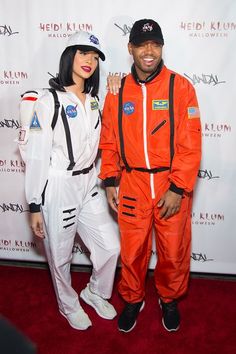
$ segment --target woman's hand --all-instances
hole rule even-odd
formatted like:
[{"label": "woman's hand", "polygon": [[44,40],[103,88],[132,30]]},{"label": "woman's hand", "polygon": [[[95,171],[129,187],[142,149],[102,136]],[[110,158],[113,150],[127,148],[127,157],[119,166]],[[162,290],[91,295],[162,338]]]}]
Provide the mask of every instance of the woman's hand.
[{"label": "woman's hand", "polygon": [[45,237],[43,229],[43,219],[42,214],[41,212],[37,212],[35,213],[31,213],[30,216],[30,225],[33,232],[35,236],[40,237],[38,238],[44,239]]},{"label": "woman's hand", "polygon": [[119,93],[119,89],[121,86],[121,76],[119,75],[113,75],[109,74],[107,77],[107,90],[111,93],[115,95]]}]

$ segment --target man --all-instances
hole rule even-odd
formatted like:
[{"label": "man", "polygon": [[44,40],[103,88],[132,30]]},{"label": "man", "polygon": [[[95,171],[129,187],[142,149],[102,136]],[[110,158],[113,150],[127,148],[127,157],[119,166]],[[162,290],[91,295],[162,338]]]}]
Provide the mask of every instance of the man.
[{"label": "man", "polygon": [[[166,68],[162,61],[163,35],[160,27],[154,20],[144,19],[134,23],[130,33],[128,49],[133,58],[134,63],[128,76],[122,80],[119,96],[108,93],[105,102],[100,147],[102,151],[102,159],[100,177],[104,182],[109,204],[113,210],[117,211],[121,237],[121,279],[119,283],[119,291],[126,303],[117,323],[120,331],[129,332],[134,328],[139,312],[144,308],[145,288],[145,279],[151,252],[152,227],[154,227],[158,259],[154,274],[155,283],[163,316],[162,323],[167,331],[177,331],[180,324],[180,317],[176,301],[186,293],[188,282],[190,265],[191,221],[190,217],[192,201],[192,193],[200,163],[201,151],[201,130],[198,104],[194,89],[188,80]],[[119,198],[115,185],[119,179]]]}]

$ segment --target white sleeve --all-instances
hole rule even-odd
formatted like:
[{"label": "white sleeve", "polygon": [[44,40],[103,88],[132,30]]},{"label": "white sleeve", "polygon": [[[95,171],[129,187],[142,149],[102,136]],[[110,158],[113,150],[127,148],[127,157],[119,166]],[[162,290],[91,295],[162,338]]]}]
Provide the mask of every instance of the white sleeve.
[{"label": "white sleeve", "polygon": [[35,105],[35,109],[33,113],[31,123],[30,123],[27,147],[25,177],[25,187],[26,199],[29,204],[33,203],[39,205],[41,204],[43,191],[47,182],[52,148],[53,133],[52,131],[51,124],[54,111],[54,102],[51,94],[49,92],[37,100]]}]

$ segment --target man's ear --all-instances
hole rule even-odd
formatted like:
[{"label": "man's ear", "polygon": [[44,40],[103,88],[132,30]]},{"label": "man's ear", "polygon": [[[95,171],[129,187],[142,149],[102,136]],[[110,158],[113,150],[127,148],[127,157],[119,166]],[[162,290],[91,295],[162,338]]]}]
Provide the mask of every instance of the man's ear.
[{"label": "man's ear", "polygon": [[130,55],[132,55],[132,44],[130,43],[128,43],[128,50]]}]

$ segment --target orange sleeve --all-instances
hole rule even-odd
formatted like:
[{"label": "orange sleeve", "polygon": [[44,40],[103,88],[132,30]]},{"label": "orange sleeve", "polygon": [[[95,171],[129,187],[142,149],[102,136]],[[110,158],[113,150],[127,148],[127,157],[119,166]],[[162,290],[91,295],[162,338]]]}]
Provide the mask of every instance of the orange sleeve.
[{"label": "orange sleeve", "polygon": [[182,188],[186,191],[189,192],[193,190],[200,164],[201,156],[201,126],[199,109],[196,94],[194,88],[190,82],[184,78],[181,78],[176,92],[178,103],[179,124],[176,128],[175,147],[175,152],[172,164],[171,174],[169,178],[171,183],[174,183],[178,188]]},{"label": "orange sleeve", "polygon": [[118,113],[117,111],[118,107],[117,96],[112,95],[108,93],[105,100],[103,112],[102,117],[102,125],[100,141],[99,147],[101,150],[101,166],[100,171],[99,178],[103,180],[112,177],[118,177],[120,173],[119,154],[117,146],[116,134],[115,134],[113,121],[118,120]]}]

